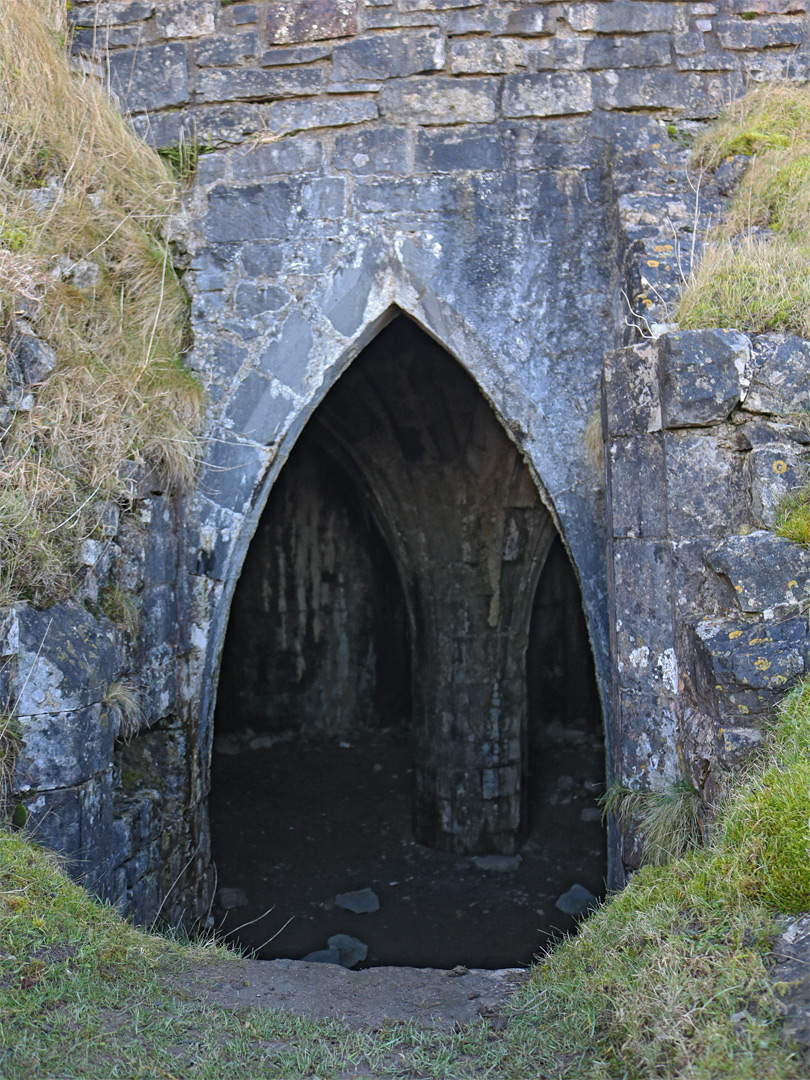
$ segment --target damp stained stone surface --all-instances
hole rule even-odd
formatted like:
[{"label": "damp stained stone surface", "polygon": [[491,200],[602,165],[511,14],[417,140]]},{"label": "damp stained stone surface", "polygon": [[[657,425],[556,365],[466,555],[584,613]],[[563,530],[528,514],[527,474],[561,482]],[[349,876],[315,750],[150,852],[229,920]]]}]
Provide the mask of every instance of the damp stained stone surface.
[{"label": "damp stained stone surface", "polygon": [[[282,471],[254,539],[235,595],[224,654],[216,718],[210,806],[214,858],[220,886],[245,889],[250,904],[233,913],[215,912],[224,930],[263,957],[299,957],[324,948],[332,935],[345,932],[370,945],[366,964],[501,966],[528,962],[550,932],[575,926],[554,904],[576,882],[602,895],[605,870],[604,837],[595,805],[605,770],[599,703],[576,578],[527,468],[481,393],[459,365],[409,320],[399,317],[367,347],[313,415]],[[380,898],[380,911],[354,915],[335,904],[336,895],[370,887]],[[475,863],[481,855],[501,855],[501,864]]]}]

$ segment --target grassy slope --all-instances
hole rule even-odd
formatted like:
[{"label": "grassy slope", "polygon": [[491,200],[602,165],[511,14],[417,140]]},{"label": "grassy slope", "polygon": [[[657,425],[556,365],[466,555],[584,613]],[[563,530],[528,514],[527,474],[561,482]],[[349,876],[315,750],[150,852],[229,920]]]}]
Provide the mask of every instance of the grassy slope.
[{"label": "grassy slope", "polygon": [[810,339],[810,197],[810,88],[787,84],[766,84],[747,94],[697,141],[692,163],[700,170],[713,171],[730,156],[747,153],[752,159],[723,222],[712,232],[700,264],[684,288],[676,318],[682,328],[731,327],[748,332],[791,332]]},{"label": "grassy slope", "polygon": [[[170,481],[183,482],[193,473],[196,444],[193,434],[204,395],[180,363],[187,323],[187,299],[173,270],[161,228],[177,202],[174,175],[151,149],[134,137],[98,82],[72,72],[65,47],[65,0],[0,0],[0,386],[16,329],[9,315],[25,311],[40,337],[53,345],[59,361],[56,371],[40,385],[30,388],[36,407],[14,413],[0,433],[0,605],[26,599],[45,605],[71,592],[82,540],[102,537],[106,509],[111,500],[126,506],[132,463],[158,468]],[[85,278],[70,270],[78,261]]]},{"label": "grassy slope", "polygon": [[485,1023],[452,1036],[427,1034],[405,1025],[367,1035],[270,1012],[217,1010],[186,999],[167,987],[166,973],[191,964],[218,964],[219,949],[185,945],[137,930],[68,881],[54,862],[15,833],[1,835],[0,851],[0,1074],[7,1080],[47,1077],[313,1077],[364,1076],[537,1079],[543,1076],[572,1078],[665,1077],[669,1079],[798,1080],[806,1074],[797,1055],[779,1039],[779,998],[769,983],[764,958],[778,913],[810,910],[810,857],[807,830],[810,813],[810,681],[789,697],[762,757],[727,802],[710,845],[664,867],[648,867],[586,922],[577,938],[566,940],[536,965],[530,984],[517,995],[506,1030],[494,1033]]}]

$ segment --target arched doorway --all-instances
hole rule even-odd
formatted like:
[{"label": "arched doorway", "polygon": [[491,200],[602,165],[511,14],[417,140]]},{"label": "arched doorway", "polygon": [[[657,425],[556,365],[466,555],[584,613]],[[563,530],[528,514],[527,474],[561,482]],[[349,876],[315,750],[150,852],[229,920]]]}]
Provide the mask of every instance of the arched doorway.
[{"label": "arched doorway", "polygon": [[[414,323],[400,315],[371,342],[320,404],[289,456],[258,527],[235,593],[223,657],[216,715],[211,807],[213,850],[222,885],[245,893],[218,897],[228,912],[225,929],[258,917],[296,880],[299,892],[239,939],[255,947],[293,916],[293,922],[259,955],[302,957],[340,931],[368,941],[370,963],[503,965],[528,960],[540,943],[538,924],[569,928],[550,895],[539,896],[544,854],[526,855],[532,791],[529,774],[529,700],[526,659],[538,581],[558,535],[524,462],[469,374]],[[382,905],[377,913],[357,914],[335,904],[336,895],[370,887]],[[556,607],[553,618],[571,619],[571,604]],[[543,661],[533,666],[535,686],[543,686]]]}]

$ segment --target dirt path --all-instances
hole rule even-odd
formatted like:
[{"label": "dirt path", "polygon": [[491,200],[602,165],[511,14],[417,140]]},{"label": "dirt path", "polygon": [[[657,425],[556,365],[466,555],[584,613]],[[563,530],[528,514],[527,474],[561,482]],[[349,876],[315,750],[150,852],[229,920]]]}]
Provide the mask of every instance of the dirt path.
[{"label": "dirt path", "polygon": [[450,1032],[484,1017],[496,1028],[504,1024],[499,1012],[506,999],[530,976],[522,969],[489,970],[458,968],[449,970],[397,967],[385,967],[351,971],[337,965],[288,960],[256,961],[235,959],[223,964],[199,965],[172,980],[177,991],[206,1003],[227,1008],[265,1008],[289,1011],[313,1019],[339,1019],[354,1029],[378,1029],[385,1023],[414,1021],[427,1029]]}]

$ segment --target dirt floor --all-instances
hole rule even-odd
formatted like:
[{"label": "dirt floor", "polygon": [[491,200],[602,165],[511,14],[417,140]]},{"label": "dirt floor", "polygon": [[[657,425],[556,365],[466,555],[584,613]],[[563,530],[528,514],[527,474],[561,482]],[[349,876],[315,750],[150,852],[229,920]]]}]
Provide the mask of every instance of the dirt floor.
[{"label": "dirt floor", "polygon": [[[407,745],[395,732],[365,733],[357,741],[282,739],[273,743],[247,730],[222,737],[215,744],[210,803],[213,847],[219,889],[243,889],[247,903],[227,912],[215,906],[212,913],[219,930],[259,959],[300,959],[315,950],[326,949],[328,937],[341,932],[359,939],[370,947],[362,968],[393,965],[452,969],[455,965],[493,969],[527,965],[553,935],[574,930],[576,921],[555,907],[556,899],[576,882],[602,897],[606,860],[604,833],[596,809],[604,765],[602,743],[582,730],[550,730],[533,776],[530,833],[517,868],[508,872],[479,869],[471,858],[440,853],[416,844],[411,835],[410,769]],[[357,915],[336,905],[336,894],[370,887],[379,898],[379,911]]]}]

